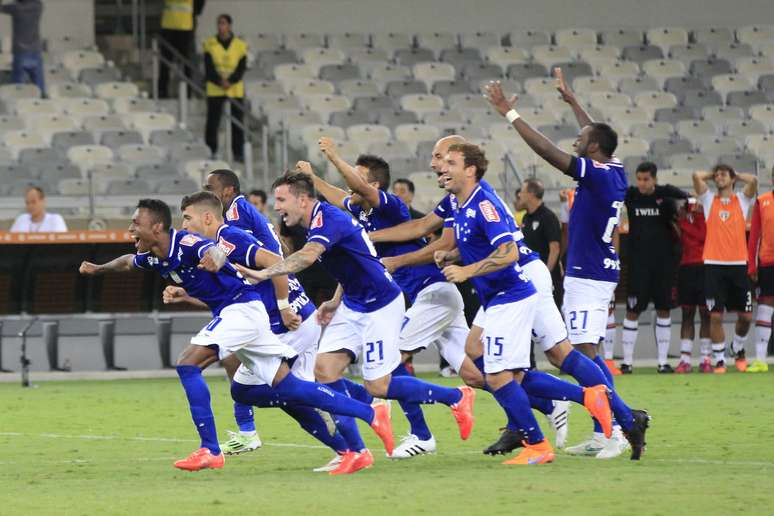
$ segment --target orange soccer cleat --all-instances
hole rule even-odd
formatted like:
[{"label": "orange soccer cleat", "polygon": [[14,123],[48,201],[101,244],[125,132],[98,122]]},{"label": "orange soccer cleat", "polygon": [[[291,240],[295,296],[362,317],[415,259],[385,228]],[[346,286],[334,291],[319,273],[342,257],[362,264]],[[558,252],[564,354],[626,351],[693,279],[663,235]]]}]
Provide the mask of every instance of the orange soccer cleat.
[{"label": "orange soccer cleat", "polygon": [[611,374],[615,376],[623,374],[621,370],[617,367],[614,360],[610,359],[606,360],[605,359],[605,364],[609,370]]},{"label": "orange soccer cleat", "polygon": [[343,454],[341,462],[337,468],[329,472],[330,475],[340,475],[351,474],[363,469],[370,467],[374,461],[372,454],[368,449],[365,449],[361,452],[348,451]]},{"label": "orange soccer cleat", "polygon": [[716,374],[724,374],[728,371],[727,370],[724,360],[723,362],[722,360],[717,362],[713,369],[713,373]]},{"label": "orange soccer cleat", "polygon": [[390,413],[388,405],[385,403],[377,403],[372,406],[374,413],[374,418],[371,424],[371,427],[383,443],[387,456],[391,456],[394,449],[394,438],[391,425]]},{"label": "orange soccer cleat", "polygon": [[176,468],[188,471],[198,471],[204,469],[218,469],[223,468],[225,461],[223,452],[216,456],[212,454],[210,450],[206,448],[200,448],[184,459],[176,461],[174,464]]},{"label": "orange soccer cleat", "polygon": [[550,463],[554,460],[555,454],[553,449],[547,439],[533,445],[528,444],[523,441],[524,449],[514,457],[503,462],[501,464],[514,465],[534,465]]},{"label": "orange soccer cleat", "polygon": [[735,366],[738,372],[746,372],[748,367],[748,364],[746,359],[742,353],[742,357],[738,356],[735,359]]},{"label": "orange soccer cleat", "polygon": [[610,438],[612,434],[612,414],[610,406],[610,391],[606,386],[601,384],[596,386],[584,388],[584,406],[588,411],[600,424],[603,430],[605,437]]},{"label": "orange soccer cleat", "polygon": [[467,386],[457,387],[462,393],[462,397],[460,401],[450,407],[453,415],[457,422],[462,440],[467,440],[471,434],[475,419],[473,412],[474,402],[476,393],[471,387]]}]

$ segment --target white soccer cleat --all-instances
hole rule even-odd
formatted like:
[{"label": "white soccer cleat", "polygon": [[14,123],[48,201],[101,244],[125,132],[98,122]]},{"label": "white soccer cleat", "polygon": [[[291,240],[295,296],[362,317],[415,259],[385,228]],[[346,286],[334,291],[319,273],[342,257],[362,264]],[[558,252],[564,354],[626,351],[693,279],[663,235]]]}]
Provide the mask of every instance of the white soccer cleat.
[{"label": "white soccer cleat", "polygon": [[229,440],[219,446],[226,455],[236,455],[253,451],[263,445],[257,433],[248,436],[237,432],[229,431],[228,430]]},{"label": "white soccer cleat", "polygon": [[555,447],[559,449],[565,448],[568,432],[568,420],[570,408],[570,401],[553,400],[554,408],[551,414],[546,415],[549,424],[555,432]]},{"label": "white soccer cleat", "polygon": [[401,438],[401,444],[395,448],[389,458],[394,459],[407,459],[421,455],[435,453],[436,449],[436,441],[432,435],[429,440],[419,440],[414,434],[410,434]]},{"label": "white soccer cleat", "polygon": [[313,472],[327,472],[335,470],[342,462],[343,456],[337,454],[336,456],[323,466],[313,469]]},{"label": "white soccer cleat", "polygon": [[608,439],[604,437],[604,434],[595,432],[592,437],[592,438],[575,446],[570,447],[565,449],[565,452],[571,455],[584,456],[596,456],[606,446]]},{"label": "white soccer cleat", "polygon": [[619,456],[630,448],[630,444],[623,434],[620,427],[614,426],[611,438],[607,440],[605,447],[596,455],[596,458],[601,459],[611,459]]}]

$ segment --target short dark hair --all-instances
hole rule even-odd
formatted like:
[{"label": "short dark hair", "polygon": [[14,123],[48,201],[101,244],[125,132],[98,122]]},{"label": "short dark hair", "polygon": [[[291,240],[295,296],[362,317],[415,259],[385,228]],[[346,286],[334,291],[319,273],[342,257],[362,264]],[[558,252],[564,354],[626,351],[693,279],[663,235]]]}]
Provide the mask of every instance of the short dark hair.
[{"label": "short dark hair", "polygon": [[229,169],[217,169],[210,172],[209,175],[214,175],[218,177],[218,181],[225,187],[230,186],[234,188],[235,194],[241,194],[240,186],[240,182],[238,177],[235,172]]},{"label": "short dark hair", "polygon": [[181,212],[190,206],[202,204],[208,206],[219,215],[221,215],[223,211],[223,207],[219,198],[211,192],[207,191],[201,191],[183,197],[180,208]]},{"label": "short dark hair", "polygon": [[589,143],[598,143],[601,152],[608,157],[612,157],[618,145],[618,136],[616,132],[612,127],[604,123],[596,122],[590,125],[592,129],[589,135]]},{"label": "short dark hair", "polygon": [[734,178],[736,177],[736,172],[734,168],[730,165],[725,163],[717,163],[712,169],[713,178],[718,171],[723,170],[728,171],[731,177]]},{"label": "short dark hair", "polygon": [[656,164],[652,162],[648,161],[644,161],[637,166],[635,173],[645,172],[650,174],[654,178],[656,178],[658,169]]},{"label": "short dark hair", "polygon": [[26,190],[25,195],[30,191],[37,191],[41,199],[45,199],[46,196],[44,191],[41,186],[35,185],[30,185]]},{"label": "short dark hair", "polygon": [[543,183],[539,179],[533,178],[527,178],[522,184],[526,191],[531,193],[538,199],[543,199],[545,189]]},{"label": "short dark hair", "polygon": [[254,189],[249,192],[248,196],[255,196],[260,197],[263,203],[267,203],[267,195],[265,191],[261,189]]},{"label": "short dark hair", "polygon": [[151,199],[147,198],[145,199],[140,199],[137,205],[137,209],[145,209],[150,212],[154,220],[154,223],[161,223],[164,230],[169,230],[172,225],[171,211],[168,205],[164,201],[157,199]]},{"label": "short dark hair", "polygon": [[296,172],[290,172],[280,177],[273,183],[272,188],[273,189],[283,185],[287,185],[292,193],[296,196],[304,194],[316,199],[316,194],[312,178],[305,174]]},{"label": "short dark hair", "polygon": [[231,15],[224,13],[222,14],[220,14],[217,19],[220,20],[220,19],[224,19],[229,23],[227,24],[231,25],[233,24],[233,20],[231,16]]},{"label": "short dark hair", "polygon": [[488,165],[488,160],[486,159],[484,151],[479,147],[475,145],[467,143],[462,143],[460,144],[453,144],[448,148],[448,152],[458,152],[464,155],[464,165],[466,168],[472,166],[476,166],[476,179],[479,180],[483,177],[486,172]]},{"label": "short dark hair", "polygon": [[393,183],[393,187],[397,184],[402,184],[406,186],[410,193],[414,194],[415,192],[415,187],[414,182],[410,180],[405,178],[398,178],[400,179],[396,179]]},{"label": "short dark hair", "polygon": [[364,154],[360,154],[355,163],[356,166],[361,166],[367,168],[369,172],[369,181],[378,182],[380,190],[385,190],[389,187],[390,181],[390,168],[388,163],[382,158],[376,155]]}]

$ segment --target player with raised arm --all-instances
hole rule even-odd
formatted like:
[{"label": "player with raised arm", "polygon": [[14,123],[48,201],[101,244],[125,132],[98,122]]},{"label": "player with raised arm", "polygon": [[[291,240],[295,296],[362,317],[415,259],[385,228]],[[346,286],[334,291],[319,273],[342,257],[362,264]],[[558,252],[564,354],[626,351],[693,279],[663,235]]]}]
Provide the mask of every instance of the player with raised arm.
[{"label": "player with raised arm", "polygon": [[[753,282],[757,284],[758,306],[755,324],[756,330],[755,334],[756,358],[747,368],[747,373],[759,373],[768,372],[768,365],[766,361],[768,344],[772,334],[772,317],[774,313],[774,192],[770,191],[759,196],[753,210],[748,250],[749,255],[748,266],[748,273]],[[770,172],[774,180],[774,166]]]},{"label": "player with raised arm", "polygon": [[[399,340],[401,363],[392,373],[395,377],[411,375],[404,364],[412,355],[433,344],[438,348],[439,352],[460,375],[468,386],[483,388],[483,376],[465,354],[464,344],[468,329],[464,314],[463,300],[456,287],[448,283],[434,263],[400,268],[393,273],[393,278],[403,292],[410,306],[404,317]],[[369,232],[411,220],[408,208],[397,196],[388,192],[390,181],[389,164],[377,156],[367,155],[359,156],[354,167],[345,162],[337,153],[335,141],[324,136],[319,143],[321,150],[336,168],[351,191],[351,195],[325,181],[314,173],[309,162],[299,162],[296,168],[311,177],[317,190],[332,204],[351,213]],[[423,416],[420,404],[406,401],[399,402],[411,426],[411,431],[395,449],[392,459],[404,459],[436,451],[436,442]],[[426,241],[421,239],[397,244],[387,243],[374,245],[380,259],[422,249]]]},{"label": "player with raised arm", "polygon": [[[187,458],[176,462],[175,467],[190,471],[224,467],[224,455],[219,448],[208,388],[201,371],[218,360],[233,354],[262,382],[270,386],[279,403],[295,403],[317,408],[333,413],[357,417],[369,423],[391,453],[393,445],[393,437],[386,405],[373,407],[334,393],[319,384],[303,381],[289,371],[296,352],[271,333],[269,320],[259,292],[241,276],[215,242],[183,230],[178,231],[171,227],[171,211],[163,201],[152,199],[141,199],[129,227],[129,233],[135,241],[136,254],[127,254],[101,265],[83,261],[80,267],[80,274],[92,275],[114,272],[129,272],[136,269],[157,271],[164,278],[184,288],[188,295],[206,304],[213,313],[213,318],[191,341],[178,357],[177,371],[187,396],[193,421],[201,439],[201,446]],[[249,405],[252,401],[245,395],[240,401]],[[242,391],[232,389],[232,395],[238,398]]]},{"label": "player with raised arm", "polygon": [[[381,263],[363,227],[354,219],[331,204],[318,201],[312,179],[304,173],[291,173],[274,181],[275,208],[286,224],[308,228],[308,239],[304,247],[273,266],[260,271],[239,268],[252,281],[260,282],[273,276],[299,272],[318,259],[340,284],[333,299],[325,302],[318,309],[318,319],[326,328],[321,339],[315,369],[316,378],[336,391],[347,393],[347,386],[341,377],[347,366],[359,359],[363,359],[363,377],[366,389],[371,396],[420,403],[442,403],[450,407],[458,425],[463,441],[469,437],[474,423],[473,406],[475,393],[470,387],[446,388],[408,376],[395,376],[391,374],[401,362],[398,344],[401,325],[405,311],[404,302],[400,289]],[[362,442],[354,422],[339,419],[337,425],[352,451],[345,454],[335,472],[349,473],[371,466],[374,458]]]},{"label": "player with raised arm", "polygon": [[[693,174],[694,188],[703,207],[706,223],[706,236],[703,253],[706,304],[710,314],[710,334],[713,357],[715,362],[714,373],[721,374],[726,372],[725,354],[726,348],[722,318],[724,310],[738,312],[731,352],[735,358],[735,367],[742,372],[747,368],[744,345],[749,332],[752,319],[752,292],[748,270],[748,250],[746,236],[746,219],[750,208],[754,202],[757,189],[757,177],[752,174],[738,173],[729,165],[718,164],[710,171],[698,171]],[[714,195],[706,183],[710,179],[714,180],[718,193]],[[737,182],[744,184],[744,188],[736,194],[734,189]]]},{"label": "player with raised arm", "polygon": [[[639,460],[645,445],[645,435],[650,419],[645,411],[629,409],[614,389],[612,376],[596,350],[606,331],[609,302],[618,281],[620,264],[613,245],[613,235],[616,228],[626,186],[626,177],[622,164],[612,156],[617,145],[617,133],[607,124],[593,122],[562,79],[561,70],[556,69],[558,88],[564,100],[570,104],[582,128],[574,145],[577,157],[566,153],[524,121],[515,109],[517,97],[506,99],[499,82],[490,82],[486,88],[486,96],[495,109],[510,122],[521,138],[543,159],[578,182],[569,224],[572,229],[569,233],[567,267],[564,283],[565,290],[563,308],[571,342],[578,350],[597,363],[612,391],[612,405],[616,418],[632,448],[631,459]],[[588,442],[568,450],[596,456],[605,451],[601,458],[609,458],[619,455],[625,447],[625,442],[617,429],[610,446],[600,431],[599,421],[595,421],[594,437]]]},{"label": "player with raised arm", "polygon": [[[271,222],[248,201],[242,193],[239,178],[231,169],[216,169],[208,174],[203,190],[213,193],[223,205],[223,218],[228,226],[242,229],[257,239],[268,252],[281,255],[281,244]],[[226,454],[237,454],[251,451],[261,446],[261,442],[256,430],[252,407],[234,401],[234,415],[239,432],[228,432],[230,438],[222,447]],[[294,320],[295,316],[288,301],[290,291],[287,275],[272,279],[277,300],[282,307],[280,313],[283,325],[294,330],[299,322]],[[224,364],[231,377],[238,366],[233,360]]]},{"label": "player with raised arm", "polygon": [[[265,268],[283,259],[276,246],[271,249],[242,229],[224,224],[221,201],[212,193],[204,191],[184,197],[181,203],[184,230],[196,233],[216,242],[231,262],[251,268]],[[280,306],[272,281],[264,281],[256,286],[265,305],[273,333],[283,342],[299,353],[291,369],[298,378],[309,381],[315,380],[313,371],[320,329],[314,316],[315,308],[294,276],[290,275],[287,279],[290,286],[289,301],[285,301],[286,306]],[[328,432],[326,420],[316,411],[308,407],[289,405],[279,407],[295,419],[304,429],[340,454],[346,452],[346,444],[340,434]],[[267,397],[259,407],[275,406],[274,397],[268,388],[232,355],[222,361],[230,379],[243,386],[263,385],[262,391]],[[196,303],[182,287],[170,286],[165,289],[165,303],[183,302]],[[241,442],[240,435],[232,435],[232,439],[220,447],[227,454],[238,454],[251,449]],[[289,309],[292,314],[291,324],[287,327],[281,316],[281,312]]]}]

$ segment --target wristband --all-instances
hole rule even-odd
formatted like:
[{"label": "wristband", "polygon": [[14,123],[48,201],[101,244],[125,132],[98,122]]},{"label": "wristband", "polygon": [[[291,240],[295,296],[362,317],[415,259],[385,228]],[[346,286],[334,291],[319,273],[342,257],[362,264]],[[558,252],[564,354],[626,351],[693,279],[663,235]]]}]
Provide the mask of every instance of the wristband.
[{"label": "wristband", "polygon": [[279,310],[281,311],[291,307],[288,298],[284,298],[286,299],[277,299],[277,305]]},{"label": "wristband", "polygon": [[512,124],[515,120],[519,119],[520,117],[519,113],[514,109],[510,109],[505,115],[505,116],[508,121],[508,122]]}]

